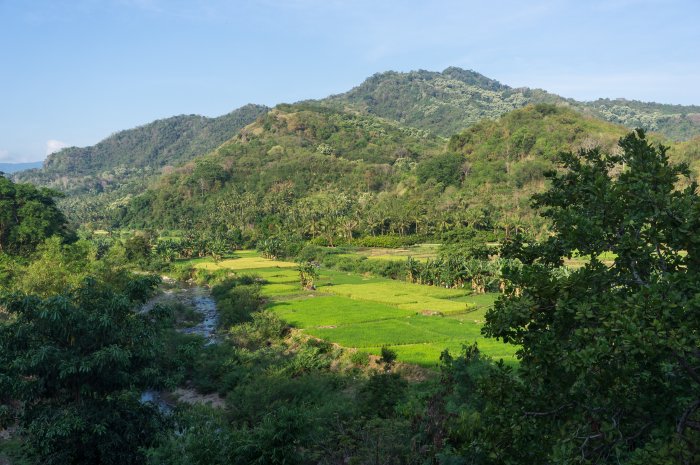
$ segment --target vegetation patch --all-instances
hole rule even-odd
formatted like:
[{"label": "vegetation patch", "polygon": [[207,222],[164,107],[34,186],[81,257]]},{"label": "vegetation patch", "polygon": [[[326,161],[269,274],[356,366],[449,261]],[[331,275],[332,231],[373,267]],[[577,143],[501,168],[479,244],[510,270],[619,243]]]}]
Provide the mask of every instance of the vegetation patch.
[{"label": "vegetation patch", "polygon": [[[463,344],[478,342],[484,353],[513,362],[515,347],[496,341],[485,341],[480,332],[486,309],[494,303],[497,294],[474,294],[468,289],[447,289],[436,286],[421,285],[364,274],[323,269],[316,281],[316,291],[302,290],[298,271],[290,267],[278,268],[273,264],[279,262],[262,258],[255,251],[237,251],[233,258],[218,263],[219,269],[228,269],[242,275],[251,270],[262,284],[260,294],[268,300],[267,308],[282,320],[309,335],[351,348],[361,348],[365,352],[380,356],[382,345],[397,351],[400,362],[434,366],[438,363],[441,352],[448,348],[458,352]],[[374,251],[366,248],[347,253],[348,257],[371,256]],[[267,267],[244,269],[239,265],[244,263],[266,264]],[[197,260],[197,267],[209,265],[208,260]],[[435,250],[434,245],[424,245],[422,251]],[[380,254],[386,254],[388,249],[379,249]],[[228,264],[234,264],[237,268],[230,268]]]},{"label": "vegetation patch", "polygon": [[198,262],[194,265],[196,268],[213,271],[226,269],[236,271],[249,270],[274,267],[285,268],[296,267],[295,263],[264,258],[253,251],[240,251],[230,258],[216,262],[207,260]]}]

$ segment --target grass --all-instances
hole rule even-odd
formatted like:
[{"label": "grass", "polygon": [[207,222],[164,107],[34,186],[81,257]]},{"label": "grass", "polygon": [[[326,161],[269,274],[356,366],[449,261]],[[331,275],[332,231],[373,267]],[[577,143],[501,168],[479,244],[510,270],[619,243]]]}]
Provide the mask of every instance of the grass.
[{"label": "grass", "polygon": [[414,312],[393,307],[379,303],[359,301],[337,296],[322,296],[316,297],[312,296],[290,301],[279,301],[272,303],[269,307],[288,323],[299,328],[306,328],[310,331],[314,328],[321,328],[331,326],[345,325],[413,316]]},{"label": "grass", "polygon": [[486,310],[493,304],[497,294],[472,295],[469,289],[451,289],[413,284],[374,276],[323,269],[316,283],[317,291],[305,291],[300,288],[298,273],[293,263],[265,259],[252,251],[243,251],[230,258],[215,264],[209,260],[198,260],[195,266],[211,270],[228,269],[243,274],[253,274],[265,281],[261,292],[268,300],[268,307],[291,325],[310,335],[347,347],[378,355],[382,346],[388,346],[398,353],[399,361],[435,367],[443,350],[448,349],[455,354],[460,352],[462,345],[477,342],[484,353],[497,359],[502,358],[507,362],[513,362],[516,347],[483,338],[480,332]]},{"label": "grass", "polygon": [[358,255],[368,257],[369,259],[384,260],[404,261],[410,256],[418,260],[425,260],[429,258],[435,258],[440,244],[418,244],[413,246],[393,249],[391,248],[380,248],[360,247],[352,249],[348,255]]},{"label": "grass", "polygon": [[284,268],[291,268],[296,267],[296,263],[283,261],[266,259],[262,257],[254,251],[238,251],[233,256],[216,263],[208,259],[193,260],[195,268],[213,271],[224,269],[236,271],[275,267]]}]

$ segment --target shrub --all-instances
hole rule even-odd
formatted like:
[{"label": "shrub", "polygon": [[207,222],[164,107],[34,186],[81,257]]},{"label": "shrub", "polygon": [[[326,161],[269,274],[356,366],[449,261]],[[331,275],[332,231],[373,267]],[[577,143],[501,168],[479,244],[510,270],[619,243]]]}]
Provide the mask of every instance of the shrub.
[{"label": "shrub", "polygon": [[388,418],[392,415],[397,404],[405,398],[406,390],[408,386],[407,382],[397,374],[389,373],[379,373],[370,377],[368,381],[360,390],[358,394],[358,401],[360,405],[360,409],[366,414],[372,416],[376,415],[382,418]]},{"label": "shrub", "polygon": [[350,359],[353,364],[358,366],[365,367],[369,364],[369,354],[365,352],[361,351],[357,351],[350,354]]},{"label": "shrub", "polygon": [[383,235],[379,236],[366,236],[361,238],[353,239],[347,244],[362,247],[374,247],[395,248],[399,248],[414,245],[421,242],[423,238],[422,236],[414,235],[403,236],[389,235]]}]

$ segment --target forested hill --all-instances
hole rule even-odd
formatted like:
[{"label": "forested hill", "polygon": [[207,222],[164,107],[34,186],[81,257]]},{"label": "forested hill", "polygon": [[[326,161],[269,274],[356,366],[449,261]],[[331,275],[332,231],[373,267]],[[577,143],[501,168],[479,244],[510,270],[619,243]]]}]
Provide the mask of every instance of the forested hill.
[{"label": "forested hill", "polygon": [[48,156],[42,169],[24,172],[16,176],[18,180],[59,188],[68,192],[94,191],[101,192],[135,175],[141,176],[155,173],[158,169],[168,165],[176,165],[211,151],[233,136],[243,127],[249,124],[266,111],[267,107],[249,104],[221,117],[211,118],[195,115],[182,115],[160,120],[135,128],[118,132],[93,146],[81,148],[70,147]]},{"label": "forested hill", "polygon": [[403,124],[429,130],[440,135],[449,136],[462,130],[485,118],[495,119],[508,112],[533,103],[554,103],[562,101],[561,97],[542,90],[520,89],[511,88],[476,72],[451,67],[441,72],[434,72],[422,70],[405,73],[390,71],[373,75],[358,86],[345,93],[329,97],[326,101],[332,104],[349,105],[367,113],[398,121]]},{"label": "forested hill", "polygon": [[354,202],[360,193],[376,194],[391,189],[398,174],[408,172],[421,160],[428,159],[443,151],[445,140],[418,129],[400,127],[395,123],[374,117],[336,111],[317,104],[280,105],[242,130],[239,135],[224,144],[208,156],[198,158],[166,175],[144,195],[136,198],[125,208],[120,207],[119,226],[147,226],[177,228],[188,222],[201,222],[202,227],[216,227],[237,228],[241,225],[257,225],[264,216],[270,229],[280,226],[292,216],[301,222],[308,214],[319,215],[317,208],[345,211],[350,198]]},{"label": "forested hill", "polygon": [[395,120],[403,124],[429,130],[443,136],[449,136],[468,127],[485,118],[494,119],[512,110],[536,103],[556,103],[568,105],[584,113],[630,128],[642,127],[647,130],[661,133],[673,140],[685,140],[700,134],[700,106],[669,105],[617,99],[602,99],[591,102],[580,102],[555,95],[539,89],[513,88],[473,71],[450,67],[441,72],[415,71],[404,73],[392,71],[376,74],[348,92],[330,97],[325,102],[336,105],[348,105],[367,113]]},{"label": "forested hill", "polygon": [[543,173],[555,166],[559,152],[595,146],[611,149],[627,129],[586,116],[569,109],[547,104],[532,105],[510,113],[499,120],[480,123],[452,138],[449,143],[424,131],[402,127],[382,119],[332,110],[326,107],[307,103],[278,106],[214,152],[165,175],[145,193],[111,212],[115,227],[182,229],[196,224],[196,230],[230,230],[244,228],[243,234],[257,239],[270,236],[320,238],[332,244],[356,237],[390,234],[433,237],[460,224],[477,225],[487,229],[538,228],[542,227],[529,208],[529,194],[545,188]]},{"label": "forested hill", "polygon": [[681,141],[700,135],[700,106],[695,105],[690,106],[663,104],[629,100],[620,98],[612,100],[608,99],[600,99],[582,104],[592,114],[597,117],[632,128],[640,127],[663,134],[672,140]]}]

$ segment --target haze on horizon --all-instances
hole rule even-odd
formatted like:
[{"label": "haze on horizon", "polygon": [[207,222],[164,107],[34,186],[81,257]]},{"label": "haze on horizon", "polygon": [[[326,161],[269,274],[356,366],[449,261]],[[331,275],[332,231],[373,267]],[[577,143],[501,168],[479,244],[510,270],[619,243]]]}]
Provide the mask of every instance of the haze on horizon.
[{"label": "haze on horizon", "polygon": [[36,161],[66,145],[90,146],[112,133],[177,114],[221,115],[247,103],[274,104],[327,96],[348,90],[376,72],[424,69],[440,71],[449,66],[471,69],[511,86],[539,88],[579,100],[620,97],[677,104],[700,104],[700,33],[696,24],[700,16],[700,3],[690,0],[599,0],[580,2],[568,0],[508,1],[477,1],[259,0],[225,1],[107,0],[39,1],[0,0],[0,103],[0,162]]}]

